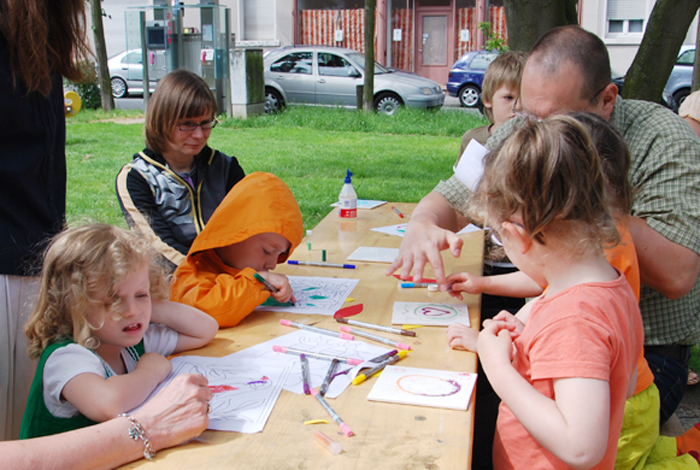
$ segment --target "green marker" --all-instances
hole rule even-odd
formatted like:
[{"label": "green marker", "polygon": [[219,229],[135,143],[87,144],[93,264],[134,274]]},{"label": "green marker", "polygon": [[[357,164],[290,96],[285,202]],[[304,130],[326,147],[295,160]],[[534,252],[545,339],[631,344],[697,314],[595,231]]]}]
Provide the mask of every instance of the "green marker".
[{"label": "green marker", "polygon": [[[279,289],[278,289],[257,273],[254,273],[254,276],[257,281],[263,284],[265,288],[274,293],[279,292]],[[287,302],[279,302],[274,299],[270,297],[263,305],[282,306],[295,306],[295,303],[291,300]],[[273,303],[267,303],[271,298],[275,302]]]}]

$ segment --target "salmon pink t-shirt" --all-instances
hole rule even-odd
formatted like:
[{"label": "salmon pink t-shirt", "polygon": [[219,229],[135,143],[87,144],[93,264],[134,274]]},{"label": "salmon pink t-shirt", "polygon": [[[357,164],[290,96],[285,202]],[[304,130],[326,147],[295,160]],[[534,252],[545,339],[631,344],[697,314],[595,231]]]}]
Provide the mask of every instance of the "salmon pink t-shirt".
[{"label": "salmon pink t-shirt", "polygon": [[[607,381],[610,385],[610,417],[607,449],[603,459],[594,469],[611,469],[614,465],[628,385],[642,350],[644,338],[641,316],[635,295],[625,277],[618,272],[619,276],[615,281],[579,284],[554,295],[536,299],[522,333],[515,341],[515,354],[512,362],[517,371],[543,395],[554,399],[553,380],[565,378],[589,378]],[[494,449],[494,466],[495,470],[512,469],[564,469],[569,467],[539,444],[522,425],[503,401],[500,405]]]}]

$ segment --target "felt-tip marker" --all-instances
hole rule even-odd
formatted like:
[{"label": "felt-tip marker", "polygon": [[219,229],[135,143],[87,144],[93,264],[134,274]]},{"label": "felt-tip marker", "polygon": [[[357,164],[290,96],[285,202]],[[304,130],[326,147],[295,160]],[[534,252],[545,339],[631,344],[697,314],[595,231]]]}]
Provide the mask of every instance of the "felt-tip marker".
[{"label": "felt-tip marker", "polygon": [[376,341],[404,350],[411,350],[410,345],[392,340],[384,337],[368,333],[354,329],[344,325],[340,326],[340,330],[347,333],[351,333],[354,335],[364,337]]},{"label": "felt-tip marker", "polygon": [[372,368],[366,372],[357,375],[352,381],[353,385],[358,385],[364,381],[368,378],[378,373],[384,369],[388,365],[394,364],[405,357],[408,353],[402,350],[397,354],[383,361]]},{"label": "felt-tip marker", "polygon": [[303,390],[306,395],[310,394],[310,389],[309,382],[310,384],[309,364],[305,354],[301,354],[300,359],[302,372],[303,384]]},{"label": "felt-tip marker", "polygon": [[405,215],[402,213],[397,209],[393,206],[390,208],[401,218],[405,218]]},{"label": "felt-tip marker", "polygon": [[334,360],[341,363],[346,363],[350,365],[357,365],[362,363],[364,361],[362,359],[354,358],[338,357],[330,355],[308,351],[292,348],[282,346],[274,345],[272,349],[276,352],[288,354],[298,355],[305,354],[307,357],[324,360]]},{"label": "felt-tip marker", "polygon": [[[258,282],[262,283],[265,287],[267,289],[271,292],[276,293],[280,291],[278,289],[257,273],[254,273],[254,277]],[[287,302],[278,302],[283,306],[295,306],[295,301],[291,300]]]},{"label": "felt-tip marker", "polygon": [[354,435],[354,432],[350,428],[339,416],[330,406],[315,388],[311,388],[310,392],[317,400],[331,417],[340,427],[341,429],[348,438]]},{"label": "felt-tip marker", "polygon": [[324,396],[328,388],[337,367],[339,363],[338,359],[333,359],[328,369],[327,373],[321,386],[319,390],[319,393]]},{"label": "felt-tip marker", "polygon": [[310,331],[321,334],[338,337],[342,339],[350,340],[354,340],[354,336],[343,332],[339,333],[334,331],[303,324],[292,322],[285,319],[281,319],[280,322],[281,325],[295,327],[300,329],[304,329]]},{"label": "felt-tip marker", "polygon": [[363,327],[373,329],[380,331],[414,337],[417,336],[415,332],[398,328],[389,327],[385,326],[362,322],[339,317],[335,320],[340,323]]},{"label": "felt-tip marker", "polygon": [[307,266],[328,267],[349,269],[356,269],[356,265],[352,264],[328,263],[322,262],[306,261],[292,260],[288,260],[287,263],[291,265],[303,265]]},{"label": "felt-tip marker", "polygon": [[401,288],[431,288],[429,287],[434,286],[438,287],[436,283],[431,283],[417,282],[419,283],[411,282],[401,282],[400,285]]}]

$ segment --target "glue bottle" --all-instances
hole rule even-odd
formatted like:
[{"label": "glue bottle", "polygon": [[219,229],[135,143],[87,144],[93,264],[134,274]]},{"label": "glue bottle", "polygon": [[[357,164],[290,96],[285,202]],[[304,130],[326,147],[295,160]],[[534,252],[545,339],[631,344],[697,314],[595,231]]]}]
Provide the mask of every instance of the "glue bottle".
[{"label": "glue bottle", "polygon": [[341,218],[357,218],[357,195],[352,185],[351,180],[352,174],[348,168],[343,187],[339,195],[339,214]]}]

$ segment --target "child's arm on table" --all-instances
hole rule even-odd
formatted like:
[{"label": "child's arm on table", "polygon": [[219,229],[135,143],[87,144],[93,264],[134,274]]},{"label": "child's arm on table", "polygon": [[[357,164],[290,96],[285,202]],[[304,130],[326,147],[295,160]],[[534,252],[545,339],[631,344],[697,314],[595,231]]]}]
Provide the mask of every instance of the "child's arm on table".
[{"label": "child's arm on table", "polygon": [[119,413],[128,412],[143,403],[148,396],[167,375],[171,370],[171,365],[167,358],[157,353],[145,353],[139,360],[134,371],[130,373],[110,377],[106,379],[96,374],[90,373],[82,373],[67,382],[62,391],[62,396],[84,415],[93,421],[102,422],[116,417]]},{"label": "child's arm on table", "polygon": [[610,395],[608,382],[602,380],[578,378],[557,379],[553,381],[556,401],[545,397],[523,378],[511,364],[513,347],[511,336],[504,322],[486,320],[478,339],[478,346],[482,365],[494,390],[533,437],[543,446],[569,466],[579,469],[588,469],[599,463],[605,454],[609,431]]},{"label": "child's arm on table", "polygon": [[451,295],[462,300],[461,292],[472,294],[478,294],[483,293],[491,295],[511,297],[519,298],[539,296],[543,290],[537,283],[524,273],[519,271],[511,273],[491,276],[484,276],[467,273],[454,273],[448,276],[446,280],[451,289],[450,294]]},{"label": "child's arm on table", "polygon": [[473,352],[477,352],[477,341],[479,332],[467,325],[457,323],[455,324],[449,325],[446,331],[448,346],[453,349],[461,349]]},{"label": "child's arm on table", "polygon": [[268,272],[258,272],[258,274],[279,290],[277,292],[271,292],[270,295],[277,301],[283,303],[291,300],[297,302],[293,295],[293,291],[286,275]]},{"label": "child's arm on table", "polygon": [[152,310],[151,321],[165,325],[178,332],[177,346],[172,354],[201,347],[209,343],[214,337],[219,329],[218,324],[214,318],[198,309],[181,303],[169,301],[153,301],[152,306]]}]

